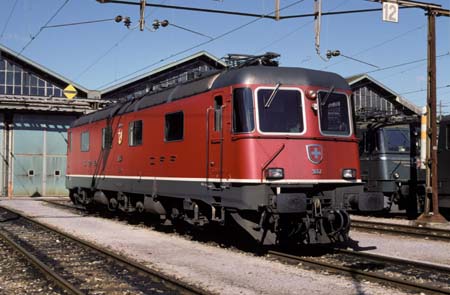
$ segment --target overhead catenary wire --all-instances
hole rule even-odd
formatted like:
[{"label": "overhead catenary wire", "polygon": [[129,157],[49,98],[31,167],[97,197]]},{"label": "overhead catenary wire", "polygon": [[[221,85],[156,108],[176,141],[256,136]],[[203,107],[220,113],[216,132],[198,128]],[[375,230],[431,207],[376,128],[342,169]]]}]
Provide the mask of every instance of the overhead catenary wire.
[{"label": "overhead catenary wire", "polygon": [[[129,30],[117,41],[109,48],[103,53],[100,55],[90,64],[78,74],[75,76],[74,80],[78,80],[81,77],[91,69],[103,59],[114,49],[122,42],[126,39],[131,35],[132,30]],[[146,20],[152,15],[152,12],[145,17],[145,21]],[[169,0],[166,0],[162,2],[163,4]],[[152,11],[153,13],[157,10],[156,9]]]},{"label": "overhead catenary wire", "polygon": [[[363,74],[370,74],[368,73],[378,72],[382,71],[396,68],[411,64],[413,64],[427,61],[427,59],[419,59],[415,60],[399,64],[382,68],[375,70],[366,72]],[[388,76],[386,76],[382,79],[385,79],[393,76],[399,74],[406,72],[410,70],[415,69],[418,67],[416,66],[405,70],[403,70],[398,73],[393,74]],[[436,56],[437,59],[445,57],[450,56],[450,52],[446,52],[448,53],[441,54]],[[360,88],[361,87],[365,86],[370,84],[372,82],[368,82],[366,83],[358,84]]]},{"label": "overhead catenary wire", "polygon": [[8,26],[15,9],[18,2],[18,0],[15,0],[15,1],[11,10],[6,21],[3,29],[0,35],[0,39],[2,39],[6,30]]},{"label": "overhead catenary wire", "polygon": [[[399,95],[402,95],[415,93],[427,91],[427,89],[417,89],[419,90],[414,90],[406,92],[399,93]],[[438,89],[450,88],[450,85],[443,85],[445,86],[439,86],[435,88]]]},{"label": "overhead catenary wire", "polygon": [[[254,51],[255,54],[260,52],[273,45],[285,39],[290,36],[314,22],[314,20],[311,20],[297,27],[286,34],[267,44],[257,50]],[[346,0],[345,0],[327,12],[331,12],[343,5],[345,2],[346,4]]]},{"label": "overhead catenary wire", "polygon": [[[179,51],[159,60],[155,62],[123,76],[119,78],[99,86],[99,88],[103,88],[116,82],[130,77],[150,68],[169,59],[180,55],[207,44],[231,34],[248,26],[263,19],[272,14],[276,12],[274,11],[269,13],[261,16],[248,22],[238,26],[226,32],[214,37],[211,39],[197,44],[188,48]],[[306,0],[299,0],[291,4],[287,5],[280,9],[280,11],[287,9],[291,7],[300,3],[304,2]]]},{"label": "overhead catenary wire", "polygon": [[[397,40],[413,32],[423,29],[425,25],[426,24],[422,25],[407,31],[399,34],[391,38],[374,45],[371,46],[351,55],[353,57],[357,56],[362,54],[380,47],[384,45]],[[328,65],[322,68],[323,69],[327,69],[338,64],[346,62],[344,61],[346,60],[342,60]]]},{"label": "overhead catenary wire", "polygon": [[412,67],[407,68],[403,70],[396,72],[380,77],[382,80],[391,78],[395,76],[403,74],[423,67],[424,66],[420,64]]},{"label": "overhead catenary wire", "polygon": [[[367,74],[377,72],[386,70],[412,64],[422,62],[427,61],[427,58],[421,58],[423,59],[419,59],[406,62],[399,64],[394,65],[369,71],[366,72]],[[436,56],[436,58],[440,58],[445,56],[449,56],[450,54],[450,52],[447,52]]]},{"label": "overhead catenary wire", "polygon": [[195,34],[211,39],[213,39],[213,37],[207,35],[193,30],[189,29],[185,27],[174,24],[170,22],[169,25],[175,27],[192,33]]},{"label": "overhead catenary wire", "polygon": [[42,29],[56,28],[61,27],[72,26],[88,24],[98,23],[102,22],[115,21],[116,18],[110,18],[106,19],[103,19],[86,21],[70,23],[60,24],[44,26],[43,25]]},{"label": "overhead catenary wire", "polygon": [[21,50],[16,56],[17,57],[19,57],[25,50],[40,34],[44,29],[59,13],[70,1],[71,0],[65,0],[64,2],[55,12],[48,20],[39,30],[35,35],[31,37],[31,38],[25,45]]},{"label": "overhead catenary wire", "polygon": [[[382,68],[375,70],[367,72],[364,73],[367,74],[373,72],[377,72],[381,71],[395,68],[400,67],[411,64],[422,62],[426,61],[428,59],[417,59],[419,60],[415,60],[399,64]],[[441,54],[436,56],[436,58],[441,58],[445,57],[450,56],[450,52],[446,52],[448,53]],[[372,83],[370,80],[369,82],[358,84],[358,87],[363,87],[371,84]],[[407,91],[410,93],[420,92],[417,90],[413,90],[415,91]]]},{"label": "overhead catenary wire", "polygon": [[178,25],[172,23],[167,20],[160,21],[156,19],[152,24],[153,28],[149,28],[149,27],[145,25],[145,28],[150,31],[153,32],[154,32],[160,28],[161,27],[174,26],[172,27],[178,28],[183,30],[200,36],[210,39],[214,38],[212,37],[197,31]]},{"label": "overhead catenary wire", "polygon": [[[146,3],[146,6],[153,7],[180,10],[192,11],[210,13],[231,15],[253,17],[261,18],[277,19],[277,16],[271,16],[278,10],[276,10],[269,14],[261,14],[249,13],[234,11],[217,10],[211,9],[207,9],[192,7],[179,6],[158,4],[152,3]],[[331,12],[322,13],[322,15],[338,15],[342,14],[365,13],[382,11],[382,8],[373,8],[371,9],[362,9],[341,11]],[[317,14],[313,13],[310,13],[308,14],[303,14],[283,16],[279,16],[279,20],[296,18],[313,17]],[[109,3],[135,5],[139,6],[141,4],[138,2],[127,1],[119,0],[108,0],[107,3]],[[404,9],[413,8],[415,7],[399,7],[399,9]],[[279,9],[280,12],[283,9]]]}]

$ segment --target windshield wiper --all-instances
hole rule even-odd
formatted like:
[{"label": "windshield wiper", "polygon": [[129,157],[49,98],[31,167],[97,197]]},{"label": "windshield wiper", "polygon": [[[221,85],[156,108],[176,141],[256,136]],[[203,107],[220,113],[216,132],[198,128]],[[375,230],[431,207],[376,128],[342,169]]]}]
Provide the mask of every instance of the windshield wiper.
[{"label": "windshield wiper", "polygon": [[327,101],[330,96],[334,91],[335,90],[335,86],[333,85],[329,90],[326,95],[322,102],[321,101],[321,105],[325,105]]},{"label": "windshield wiper", "polygon": [[269,108],[275,97],[281,85],[280,81],[279,83],[276,84],[275,88],[272,92],[269,98],[265,104],[264,106],[265,108]]}]

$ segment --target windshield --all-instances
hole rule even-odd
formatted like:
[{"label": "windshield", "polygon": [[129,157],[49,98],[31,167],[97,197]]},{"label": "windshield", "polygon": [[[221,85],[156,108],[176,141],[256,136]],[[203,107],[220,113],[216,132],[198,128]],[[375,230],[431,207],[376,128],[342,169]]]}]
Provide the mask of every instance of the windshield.
[{"label": "windshield", "polygon": [[349,113],[348,100],[346,95],[338,93],[333,93],[331,89],[330,92],[319,92],[318,99],[319,104],[320,122],[320,126],[322,134],[327,135],[338,135],[345,136],[350,135],[350,126]]},{"label": "windshield", "polygon": [[385,152],[391,152],[410,153],[410,134],[409,129],[403,129],[398,128],[394,129],[383,129],[383,135]]},{"label": "windshield", "polygon": [[259,127],[261,132],[292,133],[300,133],[304,131],[301,93],[297,90],[278,89],[274,94],[274,89],[261,89],[257,91],[258,101]]}]

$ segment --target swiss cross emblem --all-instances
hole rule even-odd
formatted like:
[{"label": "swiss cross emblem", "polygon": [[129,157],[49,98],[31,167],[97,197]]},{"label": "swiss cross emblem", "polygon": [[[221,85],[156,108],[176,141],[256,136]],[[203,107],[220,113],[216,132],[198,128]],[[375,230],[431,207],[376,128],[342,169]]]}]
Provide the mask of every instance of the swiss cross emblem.
[{"label": "swiss cross emblem", "polygon": [[306,146],[308,159],[313,163],[315,164],[319,164],[323,159],[323,149],[322,145],[318,144],[312,144]]}]

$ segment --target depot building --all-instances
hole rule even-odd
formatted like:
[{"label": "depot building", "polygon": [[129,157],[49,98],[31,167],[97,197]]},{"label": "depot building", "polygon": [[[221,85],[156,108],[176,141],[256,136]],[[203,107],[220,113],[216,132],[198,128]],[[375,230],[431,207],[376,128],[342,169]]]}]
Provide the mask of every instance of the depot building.
[{"label": "depot building", "polygon": [[67,131],[72,121],[81,115],[94,110],[98,107],[97,101],[100,97],[97,92],[88,90],[81,86],[5,47],[0,45],[0,180],[0,196],[30,196],[37,195],[54,196],[67,195],[65,188],[65,176]]}]

